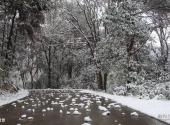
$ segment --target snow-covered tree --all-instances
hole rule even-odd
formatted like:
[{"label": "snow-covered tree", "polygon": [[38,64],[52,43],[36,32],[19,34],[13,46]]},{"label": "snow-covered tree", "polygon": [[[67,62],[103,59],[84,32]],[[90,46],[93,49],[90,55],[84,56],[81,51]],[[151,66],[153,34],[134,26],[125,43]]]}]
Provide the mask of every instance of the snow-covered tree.
[{"label": "snow-covered tree", "polygon": [[136,59],[138,55],[138,53],[140,53],[141,48],[143,48],[149,38],[149,34],[150,34],[148,25],[147,24],[140,14],[138,14],[143,6],[142,7],[142,3],[129,0],[121,2],[113,2],[111,5],[107,10],[105,19],[104,23],[106,27],[110,40],[105,42],[105,46],[107,51],[109,50],[112,54],[108,54],[115,58],[116,56],[115,61],[113,57],[113,67],[112,65],[115,78],[120,80],[117,80],[121,83],[125,83],[134,82],[132,79],[130,74],[134,74],[132,73],[134,72],[138,74],[141,72],[137,69],[141,67],[138,66],[140,62]]}]

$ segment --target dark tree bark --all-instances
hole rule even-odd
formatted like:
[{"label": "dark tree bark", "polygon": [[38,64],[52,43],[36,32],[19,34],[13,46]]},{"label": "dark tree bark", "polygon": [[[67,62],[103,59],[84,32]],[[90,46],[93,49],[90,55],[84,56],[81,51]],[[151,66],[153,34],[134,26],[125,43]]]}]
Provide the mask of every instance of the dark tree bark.
[{"label": "dark tree bark", "polygon": [[67,66],[68,70],[67,68],[68,72],[68,79],[71,79],[72,77],[72,71],[73,67],[72,64],[68,63],[68,68]]},{"label": "dark tree bark", "polygon": [[104,82],[103,80],[104,85],[104,89],[106,92],[107,88],[107,78],[108,74],[106,73],[104,73]]},{"label": "dark tree bark", "polygon": [[8,68],[12,65],[11,62],[12,64],[12,59],[10,59],[9,54],[10,52],[11,54],[13,44],[12,43],[12,37],[14,33],[14,30],[15,26],[14,28],[15,23],[16,11],[17,10],[15,10],[12,20],[10,31],[7,44],[7,48],[6,57],[5,55],[6,60],[5,64]]},{"label": "dark tree bark", "polygon": [[103,90],[104,88],[103,84],[103,80],[101,71],[100,71],[96,73],[97,77],[97,79],[98,89]]},{"label": "dark tree bark", "polygon": [[7,48],[8,50],[11,49],[12,45],[12,37],[14,32],[13,29],[14,31],[14,26],[16,14],[16,11],[15,11],[13,16],[12,21],[11,27],[8,39]]},{"label": "dark tree bark", "polygon": [[48,51],[48,88],[51,88],[51,70],[52,72],[51,67],[51,46],[49,46]]},{"label": "dark tree bark", "polygon": [[34,87],[34,82],[33,84],[34,79],[33,81],[33,74],[31,69],[30,73],[31,79],[31,89],[35,88]]}]

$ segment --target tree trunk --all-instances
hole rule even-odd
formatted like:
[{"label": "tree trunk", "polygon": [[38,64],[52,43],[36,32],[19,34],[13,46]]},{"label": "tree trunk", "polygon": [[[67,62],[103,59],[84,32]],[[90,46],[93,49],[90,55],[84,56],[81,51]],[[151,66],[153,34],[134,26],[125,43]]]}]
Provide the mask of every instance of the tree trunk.
[{"label": "tree trunk", "polygon": [[51,88],[51,46],[49,46],[48,52],[49,50],[48,55],[48,86],[46,87]]},{"label": "tree trunk", "polygon": [[35,88],[34,87],[33,83],[34,79],[33,81],[33,74],[31,69],[30,73],[31,79],[31,89]]},{"label": "tree trunk", "polygon": [[130,78],[130,74],[128,74],[132,71],[133,71],[132,67],[130,63],[133,58],[132,52],[134,48],[135,40],[134,41],[134,36],[128,36],[127,41],[128,41],[127,44],[127,77],[126,75],[127,79],[126,82],[127,84],[131,82]]},{"label": "tree trunk", "polygon": [[68,79],[71,79],[72,77],[72,71],[73,67],[72,64],[68,63],[68,70],[67,68],[68,72]]},{"label": "tree trunk", "polygon": [[98,89],[103,90],[104,86],[103,88],[103,80],[102,76],[101,71],[100,71],[96,73],[97,77],[97,79]]},{"label": "tree trunk", "polygon": [[20,76],[23,83],[23,89],[25,89],[25,85],[24,74],[22,73],[20,73]]},{"label": "tree trunk", "polygon": [[166,69],[166,65],[168,61],[168,45],[166,40],[164,39],[166,39],[164,34],[164,30],[163,27],[160,27],[160,33],[159,37],[161,48],[161,64],[164,71],[168,70]]},{"label": "tree trunk", "polygon": [[5,54],[5,59],[6,59],[4,63],[4,64],[6,68],[5,71],[6,69],[5,73],[5,77],[8,78],[10,68],[12,65],[12,58],[10,57],[9,56],[11,52],[12,48],[12,44],[13,46],[12,41],[12,37],[14,33],[14,31],[13,31],[15,27],[15,20],[16,14],[16,10],[15,10],[12,20],[12,25],[11,23],[10,31],[7,44],[7,50]]},{"label": "tree trunk", "polygon": [[11,49],[12,45],[12,40],[11,42],[12,39],[14,26],[15,19],[16,15],[16,11],[15,11],[13,16],[12,21],[11,27],[8,39],[7,48],[8,50]]},{"label": "tree trunk", "polygon": [[104,85],[104,89],[106,92],[107,88],[107,78],[108,74],[106,73],[104,73],[104,82],[103,80]]}]

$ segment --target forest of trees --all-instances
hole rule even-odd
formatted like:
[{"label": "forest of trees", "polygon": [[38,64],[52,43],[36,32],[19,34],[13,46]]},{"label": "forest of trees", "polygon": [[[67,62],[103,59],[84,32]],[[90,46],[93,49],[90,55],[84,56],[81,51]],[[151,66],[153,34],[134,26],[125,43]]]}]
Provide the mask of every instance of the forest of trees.
[{"label": "forest of trees", "polygon": [[[32,89],[49,88],[85,88],[106,90],[110,88],[111,85],[116,84],[124,86],[129,84],[140,85],[153,82],[160,83],[170,81],[170,75],[169,71],[170,67],[169,56],[169,42],[170,32],[169,28],[170,20],[170,2],[167,0],[50,0],[1,0],[0,3],[0,84],[5,84],[7,83],[14,84],[20,87]],[[157,43],[161,46],[156,46]]]}]

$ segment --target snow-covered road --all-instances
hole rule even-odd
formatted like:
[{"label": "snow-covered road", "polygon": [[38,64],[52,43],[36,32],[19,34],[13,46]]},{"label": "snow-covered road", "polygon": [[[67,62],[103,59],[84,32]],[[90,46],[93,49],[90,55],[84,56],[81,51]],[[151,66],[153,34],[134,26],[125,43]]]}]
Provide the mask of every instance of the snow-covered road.
[{"label": "snow-covered road", "polygon": [[69,124],[76,125],[167,125],[167,124],[158,120],[151,118],[144,114],[129,108],[112,100],[114,99],[107,95],[91,91],[83,90],[34,90],[30,92],[29,96],[6,105],[2,106],[0,109],[0,118],[6,120],[0,125],[71,125]]}]

